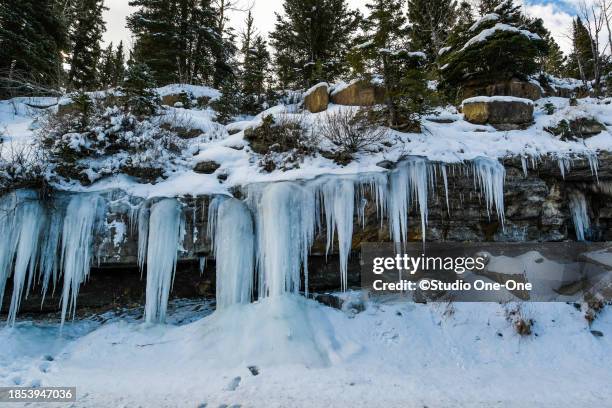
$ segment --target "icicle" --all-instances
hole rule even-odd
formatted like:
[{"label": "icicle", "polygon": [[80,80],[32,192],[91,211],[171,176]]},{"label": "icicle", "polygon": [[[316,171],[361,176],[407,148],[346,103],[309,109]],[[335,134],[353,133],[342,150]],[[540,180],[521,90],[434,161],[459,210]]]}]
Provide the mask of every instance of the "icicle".
[{"label": "icicle", "polygon": [[145,317],[147,323],[164,323],[168,300],[176,268],[178,254],[185,232],[185,224],[180,204],[175,199],[167,198],[153,204],[150,210],[147,244],[147,271]]},{"label": "icicle", "polygon": [[528,175],[528,170],[527,159],[525,156],[521,156],[521,160],[522,168],[524,175],[525,179]]},{"label": "icicle", "polygon": [[448,188],[448,184],[447,169],[445,164],[441,164],[441,171],[443,179],[445,194],[447,209],[448,214],[450,215],[449,195]]},{"label": "icicle", "polygon": [[306,294],[308,290],[308,257],[314,238],[318,212],[315,195],[311,189],[307,189],[297,183],[287,182],[279,182],[262,186],[258,185],[251,186],[249,192],[249,200],[256,216],[257,246],[256,250],[258,270],[258,297],[279,296],[286,292],[297,293],[300,289],[300,270],[304,269]]},{"label": "icicle", "polygon": [[335,177],[327,180],[320,188],[322,196],[326,219],[327,229],[327,237],[326,254],[333,250],[334,233],[337,232],[338,236],[341,280],[341,290],[346,292],[347,286],[347,281],[348,259],[352,245],[353,225],[353,221],[355,202],[355,195],[354,184],[352,180]]},{"label": "icicle", "polygon": [[28,278],[28,291],[36,269],[39,244],[39,236],[45,222],[45,217],[39,202],[31,198],[24,198],[18,205],[15,216],[15,233],[13,238],[17,244],[13,277],[13,292],[8,317],[9,324],[14,324],[17,312],[19,308],[23,294],[26,280]]},{"label": "icicle", "polygon": [[473,161],[474,176],[478,186],[485,199],[487,210],[489,217],[494,206],[496,210],[503,228],[504,218],[504,191],[505,169],[499,161],[481,157]]},{"label": "icicle", "polygon": [[425,242],[426,229],[428,214],[428,164],[426,160],[419,158],[414,158],[401,163],[390,175],[389,190],[387,198],[388,202],[387,206],[389,219],[391,236],[395,243],[402,243],[407,241],[408,233],[408,214],[410,207],[410,202],[413,197],[418,204],[421,218],[422,238]]},{"label": "icicle", "polygon": [[57,255],[60,247],[61,233],[64,214],[62,209],[59,205],[50,213],[46,232],[42,235],[45,239],[41,250],[39,264],[40,278],[42,282],[42,296],[41,305],[43,304],[47,293],[50,281],[53,281],[53,294],[57,280],[59,267]]},{"label": "icicle", "polygon": [[565,175],[571,170],[571,162],[568,158],[562,157],[560,157],[557,159],[561,174],[563,179],[565,179]]},{"label": "icicle", "polygon": [[207,259],[205,256],[201,256],[200,258],[199,256],[199,269],[200,275],[203,275],[204,271],[205,271]]},{"label": "icicle", "polygon": [[76,302],[80,286],[88,277],[92,260],[94,231],[100,215],[101,201],[99,196],[95,194],[74,194],[67,207],[63,225],[61,250],[64,281],[61,303],[62,314],[61,321],[63,326],[69,307],[71,311],[73,316],[76,308]]},{"label": "icicle", "polygon": [[592,175],[594,175],[598,184],[599,184],[598,171],[599,162],[596,154],[590,154],[586,156],[589,164]]},{"label": "icicle", "polygon": [[236,304],[250,303],[252,297],[254,272],[254,227],[251,213],[244,203],[232,198],[218,197],[210,207],[214,209],[212,216],[217,219],[212,223],[215,227],[211,242],[216,261],[216,298],[217,308],[221,309]]},{"label": "icicle", "polygon": [[143,201],[137,211],[138,227],[138,265],[142,274],[146,260],[147,254],[148,243],[150,210],[148,202]]},{"label": "icicle", "polygon": [[0,309],[1,309],[7,280],[13,267],[14,258],[18,243],[14,236],[15,226],[16,228],[15,216],[20,202],[20,198],[17,193],[13,193],[0,198]]},{"label": "icicle", "polygon": [[579,191],[572,191],[569,195],[569,205],[572,216],[578,242],[579,241],[585,241],[585,236],[590,227],[590,222],[588,214],[586,200],[584,194]]}]

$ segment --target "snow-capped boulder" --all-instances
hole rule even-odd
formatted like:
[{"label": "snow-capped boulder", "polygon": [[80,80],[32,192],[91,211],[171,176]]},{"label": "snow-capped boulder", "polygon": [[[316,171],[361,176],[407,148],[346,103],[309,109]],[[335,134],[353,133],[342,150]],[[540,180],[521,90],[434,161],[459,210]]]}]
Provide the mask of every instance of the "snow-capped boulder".
[{"label": "snow-capped boulder", "polygon": [[329,87],[327,83],[323,82],[312,86],[304,95],[304,108],[312,113],[316,113],[324,111],[327,109],[329,102]]},{"label": "snow-capped boulder", "polygon": [[470,98],[476,96],[509,96],[527,99],[534,101],[543,97],[542,88],[537,84],[530,82],[522,81],[515,79],[507,81],[499,82],[487,85],[467,85],[462,88],[461,95],[463,99]]},{"label": "snow-capped boulder", "polygon": [[370,106],[384,103],[385,92],[382,86],[365,80],[358,80],[350,83],[337,86],[332,91],[330,96],[332,103],[340,105],[357,106]]},{"label": "snow-capped boulder", "polygon": [[524,128],[530,125],[533,121],[533,116],[534,106],[532,101],[528,99],[505,96],[480,96],[466,99],[462,103],[462,110],[465,120],[471,123],[480,124],[490,124],[501,130],[508,130]]}]

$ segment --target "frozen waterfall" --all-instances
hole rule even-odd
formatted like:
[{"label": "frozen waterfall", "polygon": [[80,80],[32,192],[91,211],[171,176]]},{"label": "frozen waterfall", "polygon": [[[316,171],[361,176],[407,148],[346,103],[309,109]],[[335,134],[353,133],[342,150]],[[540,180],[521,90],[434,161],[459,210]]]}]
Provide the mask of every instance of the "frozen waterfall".
[{"label": "frozen waterfall", "polygon": [[572,216],[576,234],[577,241],[585,241],[585,236],[590,227],[590,223],[585,196],[582,192],[576,191],[572,191],[569,195],[569,207]]},{"label": "frozen waterfall", "polygon": [[[185,226],[181,204],[175,199],[167,198],[155,203],[151,206],[148,224],[146,266],[147,272],[146,291],[145,320],[149,323],[157,323],[164,322],[167,308],[168,300],[176,268],[178,252],[181,247],[185,231]],[[146,222],[144,217],[138,221]],[[145,229],[139,226],[139,231]],[[145,239],[144,235],[139,239]]]},{"label": "frozen waterfall", "polygon": [[216,261],[216,302],[218,310],[234,304],[250,303],[253,292],[254,264],[254,227],[251,213],[245,204],[241,201],[233,198],[217,197],[210,203],[208,217],[208,234],[211,240],[211,247],[214,252]]}]

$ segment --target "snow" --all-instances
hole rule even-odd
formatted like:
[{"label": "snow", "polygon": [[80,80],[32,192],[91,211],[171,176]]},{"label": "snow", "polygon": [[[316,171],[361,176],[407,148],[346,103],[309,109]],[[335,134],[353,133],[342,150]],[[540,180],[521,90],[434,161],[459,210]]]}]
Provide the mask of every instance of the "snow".
[{"label": "snow", "polygon": [[[573,408],[577,406],[607,406],[610,396],[609,386],[612,315],[606,308],[589,328],[580,310],[564,303],[540,303],[522,304],[522,314],[535,321],[534,331],[538,336],[520,337],[506,315],[521,304],[473,303],[444,303],[414,304],[395,297],[373,298],[366,302],[366,311],[357,315],[328,308],[299,297],[284,296],[246,305],[237,305],[201,318],[187,306],[177,309],[177,316],[196,316],[192,323],[161,326],[145,326],[135,320],[110,317],[85,319],[66,325],[59,337],[57,325],[44,322],[25,322],[0,329],[0,385],[5,386],[77,386],[79,406],[158,406],[162,407],[239,405],[272,407],[301,406],[317,407],[340,406],[366,407],[379,406],[421,407],[426,406],[488,406],[511,407],[549,406]],[[590,329],[604,332],[604,337],[592,336]],[[248,367],[256,367],[258,374],[254,376]]]},{"label": "snow", "polygon": [[468,31],[474,31],[482,24],[486,22],[499,20],[500,18],[499,14],[495,13],[490,13],[484,15],[471,26]]},{"label": "snow", "polygon": [[196,99],[202,97],[207,97],[212,99],[216,99],[220,97],[221,93],[217,90],[210,87],[204,86],[185,84],[172,84],[159,88],[157,88],[156,91],[160,97],[171,95],[176,95],[184,92],[191,96],[192,98]]},{"label": "snow", "polygon": [[321,87],[329,88],[329,84],[326,82],[321,82],[313,86],[306,91],[303,96],[306,97],[313,93],[315,90]]},{"label": "snow", "polygon": [[462,105],[473,103],[480,103],[501,102],[517,102],[529,105],[533,105],[533,101],[529,99],[510,96],[501,96],[477,96],[466,99],[462,101]]},{"label": "snow", "polygon": [[513,26],[506,24],[501,23],[497,23],[493,27],[483,30],[475,36],[469,39],[459,51],[463,51],[473,45],[485,41],[490,37],[500,31],[518,33],[532,40],[541,40],[540,36],[527,30],[517,28]]}]

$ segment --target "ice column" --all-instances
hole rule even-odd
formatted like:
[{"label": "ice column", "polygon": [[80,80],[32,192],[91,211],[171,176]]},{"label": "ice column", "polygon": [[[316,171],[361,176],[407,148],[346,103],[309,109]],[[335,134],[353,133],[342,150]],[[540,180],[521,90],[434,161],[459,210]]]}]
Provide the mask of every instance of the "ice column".
[{"label": "ice column", "polygon": [[260,186],[253,186],[249,192],[249,200],[256,215],[256,222],[257,240],[256,255],[258,270],[258,297],[277,296],[287,292],[297,293],[300,289],[300,272],[303,267],[306,284],[306,292],[308,287],[308,256],[315,234],[317,207],[317,201],[312,190],[294,182],[279,182]]},{"label": "ice column", "polygon": [[[176,268],[178,251],[181,247],[185,231],[185,225],[181,205],[174,199],[169,198],[156,202],[151,206],[148,227],[146,264],[147,271],[145,317],[147,323],[159,323],[164,322],[166,313],[168,300]],[[139,231],[144,231],[144,227],[139,226]],[[143,218],[138,221],[146,222]],[[146,238],[142,235],[139,240]]]},{"label": "ice column", "polygon": [[585,241],[585,236],[590,227],[590,222],[588,214],[586,200],[584,194],[579,191],[572,191],[569,195],[569,205],[572,216],[578,242],[579,241]]},{"label": "ice column", "polygon": [[326,252],[329,253],[333,248],[334,235],[336,231],[338,236],[341,283],[341,290],[345,291],[347,288],[347,278],[348,258],[350,254],[352,244],[353,226],[353,221],[355,205],[355,189],[353,180],[335,177],[326,181],[321,187],[321,192],[326,220],[327,241]]},{"label": "ice column", "polygon": [[216,261],[216,298],[217,308],[221,309],[236,304],[250,303],[252,297],[254,274],[254,227],[251,213],[246,205],[237,199],[222,197],[214,198],[209,207],[209,225],[211,229],[209,233]]},{"label": "ice column", "polygon": [[61,251],[61,261],[64,281],[61,302],[62,316],[60,322],[64,323],[69,308],[72,315],[74,314],[80,285],[88,278],[93,257],[93,240],[97,225],[97,221],[104,215],[104,207],[100,198],[97,194],[85,194],[81,193],[72,196],[66,209],[66,213],[63,224]]}]

